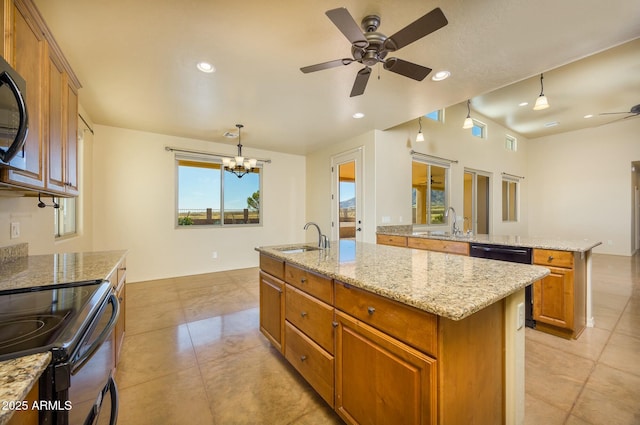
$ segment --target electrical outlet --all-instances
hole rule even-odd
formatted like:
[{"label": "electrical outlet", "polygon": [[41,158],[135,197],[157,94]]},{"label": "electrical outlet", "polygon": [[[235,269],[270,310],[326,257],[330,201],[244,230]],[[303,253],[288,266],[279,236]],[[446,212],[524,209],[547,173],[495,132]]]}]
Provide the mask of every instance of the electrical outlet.
[{"label": "electrical outlet", "polygon": [[11,222],[10,225],[10,238],[12,239],[19,238],[20,236],[20,223],[18,222]]},{"label": "electrical outlet", "polygon": [[211,258],[213,259],[217,259],[218,258],[218,254],[217,251],[213,251],[212,254]]}]

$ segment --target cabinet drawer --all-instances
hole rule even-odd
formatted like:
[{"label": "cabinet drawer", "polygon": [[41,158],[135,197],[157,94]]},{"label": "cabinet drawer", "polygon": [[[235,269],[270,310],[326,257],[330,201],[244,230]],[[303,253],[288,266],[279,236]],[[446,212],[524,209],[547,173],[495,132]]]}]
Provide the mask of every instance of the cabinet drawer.
[{"label": "cabinet drawer", "polygon": [[285,318],[330,353],[334,353],[334,329],[332,323],[334,319],[334,308],[289,285],[286,285],[285,294]]},{"label": "cabinet drawer", "polygon": [[285,267],[285,280],[286,282],[303,291],[314,296],[327,303],[333,305],[333,287],[332,280],[328,278],[290,264],[286,262]]},{"label": "cabinet drawer", "polygon": [[260,256],[260,269],[280,279],[284,279],[284,261],[262,254]]},{"label": "cabinet drawer", "polygon": [[331,407],[334,408],[334,357],[325,351],[291,324],[286,322],[285,338],[286,342],[285,357],[292,365]]},{"label": "cabinet drawer", "polygon": [[437,317],[434,315],[354,287],[336,280],[335,289],[335,308],[340,310],[420,350],[433,356],[437,355]]},{"label": "cabinet drawer", "polygon": [[395,246],[403,247],[407,247],[407,237],[402,236],[386,235],[382,235],[378,234],[377,237],[377,243],[379,244]]},{"label": "cabinet drawer", "polygon": [[407,247],[412,248],[462,255],[469,256],[469,244],[466,242],[449,241],[443,240],[409,237],[407,240]]},{"label": "cabinet drawer", "polygon": [[564,251],[540,249],[533,249],[533,263],[539,265],[560,267],[569,268],[573,268],[574,262],[574,258],[573,253],[568,251]]}]

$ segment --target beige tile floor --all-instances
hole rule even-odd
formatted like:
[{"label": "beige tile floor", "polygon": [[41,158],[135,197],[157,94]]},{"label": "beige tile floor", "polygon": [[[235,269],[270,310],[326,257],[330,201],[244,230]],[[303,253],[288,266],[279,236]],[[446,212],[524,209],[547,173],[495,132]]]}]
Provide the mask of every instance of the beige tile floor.
[{"label": "beige tile floor", "polygon": [[[245,269],[210,274],[129,284],[127,288],[127,329],[116,379],[120,390],[119,425],[282,424],[340,424],[340,420],[268,343],[258,330],[258,300],[257,269]],[[577,341],[568,341],[526,329],[526,425],[640,424],[640,256],[628,257],[594,255],[593,267],[595,327],[587,329]]]}]

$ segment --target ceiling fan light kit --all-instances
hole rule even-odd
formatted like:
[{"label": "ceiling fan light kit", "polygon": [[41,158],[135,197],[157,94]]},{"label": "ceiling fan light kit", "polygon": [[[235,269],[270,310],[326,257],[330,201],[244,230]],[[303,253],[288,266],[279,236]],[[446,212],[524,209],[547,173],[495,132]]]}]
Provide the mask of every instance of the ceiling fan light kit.
[{"label": "ceiling fan light kit", "polygon": [[440,8],[436,8],[389,37],[376,31],[380,24],[380,17],[376,15],[368,15],[362,19],[360,28],[346,8],[342,7],[327,11],[326,15],[350,42],[352,58],[346,58],[334,60],[300,68],[303,73],[308,73],[348,65],[355,61],[365,66],[357,74],[349,97],[362,95],[366,88],[371,72],[371,67],[381,62],[384,69],[421,82],[431,71],[430,68],[394,57],[386,58],[389,52],[394,52],[449,24]]}]

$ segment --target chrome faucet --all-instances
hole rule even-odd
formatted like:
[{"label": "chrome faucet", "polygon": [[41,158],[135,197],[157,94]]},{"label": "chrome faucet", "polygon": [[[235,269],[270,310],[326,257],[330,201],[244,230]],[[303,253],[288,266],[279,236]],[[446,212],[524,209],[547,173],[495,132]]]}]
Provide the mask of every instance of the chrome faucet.
[{"label": "chrome faucet", "polygon": [[322,234],[321,230],[319,226],[319,225],[314,222],[309,222],[304,225],[304,230],[307,230],[309,226],[315,226],[318,232],[318,247],[321,248],[329,248],[330,244],[328,239],[326,235]]},{"label": "chrome faucet", "polygon": [[453,213],[452,230],[451,229],[452,235],[457,236],[460,231],[457,226],[455,209],[453,207],[449,207],[445,212],[444,217],[448,217],[450,209]]}]

